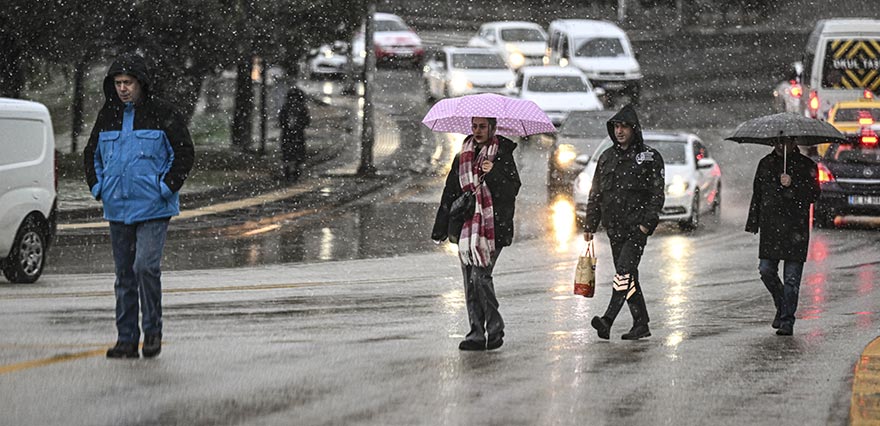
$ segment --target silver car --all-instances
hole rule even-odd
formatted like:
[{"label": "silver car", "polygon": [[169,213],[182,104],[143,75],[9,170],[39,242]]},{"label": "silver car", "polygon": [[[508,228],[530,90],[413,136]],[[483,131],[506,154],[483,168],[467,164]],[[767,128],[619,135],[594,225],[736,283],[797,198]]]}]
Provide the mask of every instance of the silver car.
[{"label": "silver car", "polygon": [[[660,221],[677,222],[682,230],[694,230],[701,224],[701,215],[709,213],[720,217],[721,199],[721,170],[718,164],[710,157],[704,144],[695,134],[676,132],[644,131],[643,136],[645,144],[659,151],[665,163],[665,202],[660,215]],[[599,155],[612,146],[611,138],[606,137],[589,159],[586,166],[574,181],[574,198],[577,218],[581,221],[585,220],[587,203]]]}]

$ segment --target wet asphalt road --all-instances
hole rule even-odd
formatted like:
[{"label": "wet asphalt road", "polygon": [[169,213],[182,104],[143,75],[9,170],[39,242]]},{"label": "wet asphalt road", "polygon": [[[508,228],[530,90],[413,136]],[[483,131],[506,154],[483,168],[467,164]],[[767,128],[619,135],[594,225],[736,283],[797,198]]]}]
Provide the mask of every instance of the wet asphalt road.
[{"label": "wet asphalt road", "polygon": [[[757,237],[742,231],[755,163],[768,148],[732,145],[720,140],[730,129],[725,126],[697,129],[724,172],[722,216],[692,234],[682,234],[673,226],[662,226],[650,240],[641,267],[653,336],[637,343],[618,339],[632,323],[624,308],[608,342],[598,340],[587,321],[603,312],[610,292],[611,269],[607,238],[599,237],[599,287],[593,300],[570,296],[575,260],[581,244],[567,209],[548,207],[544,190],[547,151],[524,143],[516,153],[525,186],[518,201],[516,243],[503,251],[494,277],[508,333],[500,351],[463,354],[456,349],[467,325],[457,260],[450,245],[435,246],[427,239],[443,175],[411,172],[413,164],[448,163],[457,141],[410,126],[403,131],[420,138],[402,157],[389,156],[379,169],[406,177],[367,196],[280,223],[279,227],[246,236],[257,227],[222,221],[223,239],[207,231],[175,233],[168,244],[164,273],[165,347],[159,359],[110,362],[102,356],[113,335],[112,257],[99,232],[51,251],[53,268],[34,286],[1,286],[0,302],[0,411],[3,424],[614,424],[728,424],[789,425],[846,424],[853,367],[863,347],[878,334],[880,243],[874,225],[815,231],[801,289],[799,316],[794,338],[777,337],[770,327],[772,304],[757,276]],[[388,75],[385,105],[412,104],[419,96],[417,73],[393,69]],[[423,113],[423,104],[389,116],[401,123]],[[321,183],[310,197],[329,196]]]}]

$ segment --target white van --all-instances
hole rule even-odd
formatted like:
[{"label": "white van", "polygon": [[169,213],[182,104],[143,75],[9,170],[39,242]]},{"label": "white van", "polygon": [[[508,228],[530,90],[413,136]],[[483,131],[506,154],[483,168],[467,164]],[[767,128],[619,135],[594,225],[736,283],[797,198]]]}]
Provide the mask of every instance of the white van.
[{"label": "white van", "polygon": [[808,39],[802,67],[804,74],[800,79],[804,85],[800,105],[802,112],[807,116],[824,120],[829,110],[838,102],[862,98],[865,88],[877,94],[880,89],[880,20],[868,19],[845,18],[819,20]]},{"label": "white van", "polygon": [[609,107],[615,98],[622,96],[628,97],[629,102],[638,105],[642,74],[629,39],[623,30],[611,22],[595,20],[563,19],[552,21],[548,29],[549,41],[545,60],[546,64],[564,66],[574,66],[582,70],[594,88],[603,88],[606,94],[606,100]]},{"label": "white van", "polygon": [[0,97],[0,179],[0,268],[9,281],[17,283],[32,283],[40,277],[45,266],[47,250],[55,232],[56,192],[55,149],[53,128],[48,110],[44,105],[33,102]]}]

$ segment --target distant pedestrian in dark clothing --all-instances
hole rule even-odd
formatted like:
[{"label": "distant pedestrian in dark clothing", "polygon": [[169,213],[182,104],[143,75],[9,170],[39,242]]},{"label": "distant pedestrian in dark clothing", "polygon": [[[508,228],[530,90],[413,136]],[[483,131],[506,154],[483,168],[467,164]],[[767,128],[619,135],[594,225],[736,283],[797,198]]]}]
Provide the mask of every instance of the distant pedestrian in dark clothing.
[{"label": "distant pedestrian in dark clothing", "polygon": [[591,322],[601,339],[609,339],[611,327],[624,303],[628,303],[633,320],[633,328],[621,337],[627,341],[651,336],[648,325],[649,318],[640,284],[638,268],[648,237],[656,228],[665,199],[664,161],[659,152],[643,143],[641,127],[635,109],[628,104],[607,122],[607,132],[615,144],[601,154],[598,160],[588,201],[585,223],[585,240],[591,241],[600,223],[605,227],[610,241],[615,269],[612,295],[604,317],[595,316]]},{"label": "distant pedestrian in dark clothing", "polygon": [[460,154],[456,155],[448,174],[432,232],[432,239],[439,242],[447,239],[449,232],[449,211],[452,204],[465,190],[475,193],[474,211],[469,213],[458,237],[459,254],[465,289],[465,299],[470,326],[470,330],[459,346],[459,350],[490,350],[499,348],[503,343],[504,323],[498,310],[499,306],[495,293],[492,273],[501,249],[513,243],[515,200],[521,185],[520,179],[513,155],[517,144],[504,137],[495,135],[497,119],[475,117],[471,119],[473,134],[465,139]]},{"label": "distant pedestrian in dark clothing", "polygon": [[279,113],[279,123],[281,130],[281,144],[284,179],[289,182],[296,181],[301,174],[306,155],[305,129],[310,123],[310,117],[305,93],[295,85],[288,92],[284,103]]},{"label": "distant pedestrian in dark clothing", "polygon": [[116,323],[118,334],[117,344],[107,352],[107,358],[137,358],[141,330],[138,326],[139,302],[144,336],[143,355],[148,358],[158,355],[161,349],[162,329],[161,284],[161,259],[170,218],[179,214],[179,192],[194,163],[194,148],[185,120],[171,105],[155,97],[151,92],[151,82],[144,58],[134,55],[121,55],[111,66],[103,82],[105,104],[99,112],[84,154],[84,166],[87,182],[95,199],[103,202],[104,218],[110,222],[110,236],[115,264]]},{"label": "distant pedestrian in dark clothing", "polygon": [[[810,205],[818,199],[821,190],[818,181],[818,169],[816,163],[799,152],[793,143],[776,144],[773,152],[761,159],[757,168],[748,218],[745,230],[751,233],[760,233],[759,252],[759,270],[761,278],[773,298],[776,312],[772,325],[779,335],[792,335],[798,301],[799,289],[803,268],[808,253],[810,232],[809,226],[810,214]],[[784,260],[783,279],[779,279],[778,268],[779,261]],[[788,149],[787,160],[783,154]]]}]

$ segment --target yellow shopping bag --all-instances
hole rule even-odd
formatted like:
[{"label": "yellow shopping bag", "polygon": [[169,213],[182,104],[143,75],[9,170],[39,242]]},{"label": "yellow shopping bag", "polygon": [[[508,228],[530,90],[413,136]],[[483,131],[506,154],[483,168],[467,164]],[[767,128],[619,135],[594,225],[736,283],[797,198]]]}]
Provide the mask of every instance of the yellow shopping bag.
[{"label": "yellow shopping bag", "polygon": [[595,285],[595,271],[597,260],[594,247],[593,240],[590,240],[585,247],[579,258],[576,269],[574,284],[574,294],[590,298],[594,295]]}]

